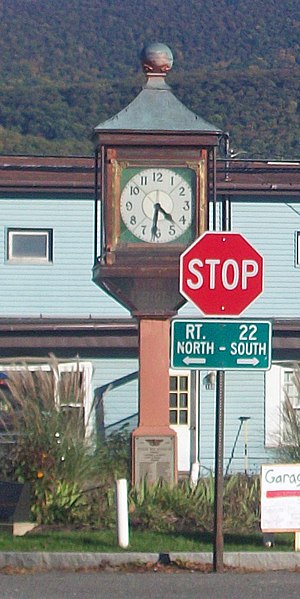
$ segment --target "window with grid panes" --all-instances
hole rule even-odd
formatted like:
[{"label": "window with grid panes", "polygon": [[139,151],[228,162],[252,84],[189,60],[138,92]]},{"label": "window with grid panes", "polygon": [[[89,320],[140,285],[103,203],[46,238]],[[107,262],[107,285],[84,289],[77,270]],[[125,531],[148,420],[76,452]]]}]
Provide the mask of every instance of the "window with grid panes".
[{"label": "window with grid panes", "polygon": [[60,369],[59,378],[57,385],[57,398],[61,409],[69,420],[72,419],[78,423],[80,422],[82,426],[82,432],[84,433],[85,416],[84,409],[84,373],[78,369],[66,370]]},{"label": "window with grid panes", "polygon": [[292,405],[298,418],[300,415],[300,395],[294,380],[295,375],[298,379],[298,372],[293,369],[289,364],[273,364],[270,370],[266,371],[265,376],[265,441],[267,447],[277,447],[285,441],[284,401],[288,398]]},{"label": "window with grid panes", "polygon": [[296,261],[296,266],[299,267],[300,265],[300,233],[298,230],[296,233],[296,258],[295,263]]},{"label": "window with grid panes", "polygon": [[184,374],[172,374],[170,377],[169,406],[169,420],[171,425],[187,425],[189,418],[189,376]]},{"label": "window with grid panes", "polygon": [[[43,395],[47,392],[55,394],[55,402],[65,414],[68,422],[72,419],[82,425],[82,433],[84,436],[86,421],[85,423],[86,402],[88,406],[87,414],[89,414],[90,404],[90,397],[91,363],[67,363],[65,364],[58,364],[58,371],[53,371],[48,364],[40,365],[28,365],[27,368],[32,373],[33,381],[37,396]],[[17,370],[26,374],[26,367],[5,366],[7,367],[2,367],[5,372],[0,370],[0,386],[2,401],[0,397],[0,419],[7,429],[9,424],[9,414],[3,412],[7,409],[4,399],[6,397],[11,400],[11,394],[7,382],[10,371]],[[0,435],[3,428],[0,421]]]},{"label": "window with grid panes", "polygon": [[295,409],[300,409],[300,399],[299,392],[295,384],[294,379],[294,372],[290,370],[285,370],[284,373],[284,387],[285,393],[292,405]]}]

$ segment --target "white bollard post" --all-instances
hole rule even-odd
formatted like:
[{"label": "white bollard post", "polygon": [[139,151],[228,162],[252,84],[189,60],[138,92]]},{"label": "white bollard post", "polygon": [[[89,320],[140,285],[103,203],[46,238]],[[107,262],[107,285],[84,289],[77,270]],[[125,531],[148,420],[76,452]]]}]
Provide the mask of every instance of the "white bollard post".
[{"label": "white bollard post", "polygon": [[127,548],[129,544],[129,533],[128,510],[127,483],[127,479],[118,479],[116,482],[116,495],[117,517],[118,543],[121,548]]}]

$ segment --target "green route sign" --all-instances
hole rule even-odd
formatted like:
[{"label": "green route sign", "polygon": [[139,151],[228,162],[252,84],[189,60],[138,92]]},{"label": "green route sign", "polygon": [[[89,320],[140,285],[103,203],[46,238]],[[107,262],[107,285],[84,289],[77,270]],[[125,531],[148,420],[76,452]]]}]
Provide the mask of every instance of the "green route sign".
[{"label": "green route sign", "polygon": [[230,370],[268,370],[271,366],[271,340],[272,334],[271,323],[267,321],[243,320],[182,320],[172,320],[171,337],[171,368]]}]

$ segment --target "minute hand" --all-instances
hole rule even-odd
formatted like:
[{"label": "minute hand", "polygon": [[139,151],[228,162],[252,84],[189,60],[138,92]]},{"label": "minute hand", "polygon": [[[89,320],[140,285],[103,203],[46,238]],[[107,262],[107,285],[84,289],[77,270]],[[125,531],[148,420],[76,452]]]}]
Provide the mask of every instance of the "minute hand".
[{"label": "minute hand", "polygon": [[159,204],[157,202],[154,206],[154,212],[152,224],[151,233],[151,241],[155,241],[155,239],[157,235],[157,229],[158,231],[157,225],[159,208]]}]

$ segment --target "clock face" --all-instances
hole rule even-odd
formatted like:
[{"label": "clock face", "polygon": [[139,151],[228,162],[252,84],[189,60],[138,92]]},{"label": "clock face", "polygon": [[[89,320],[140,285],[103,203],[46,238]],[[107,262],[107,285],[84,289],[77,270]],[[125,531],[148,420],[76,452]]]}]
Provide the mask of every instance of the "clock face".
[{"label": "clock face", "polygon": [[[126,183],[121,194],[120,209],[122,220],[126,230],[130,233],[129,240],[134,241],[141,240],[146,243],[153,244],[171,243],[181,238],[190,241],[193,209],[193,201],[192,178],[190,169],[172,169],[154,167],[138,170]],[[191,174],[186,177],[185,172]]]}]

